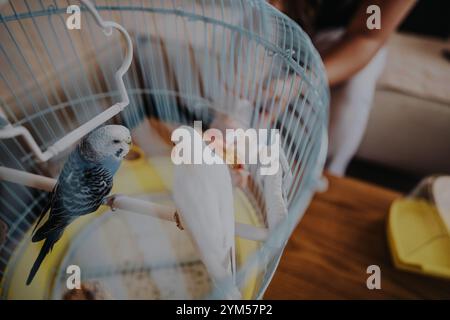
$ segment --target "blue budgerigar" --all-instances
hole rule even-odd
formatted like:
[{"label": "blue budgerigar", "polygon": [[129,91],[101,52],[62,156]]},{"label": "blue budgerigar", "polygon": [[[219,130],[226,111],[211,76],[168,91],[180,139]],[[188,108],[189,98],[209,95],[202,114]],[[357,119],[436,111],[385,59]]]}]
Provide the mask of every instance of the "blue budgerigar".
[{"label": "blue budgerigar", "polygon": [[26,284],[30,284],[44,259],[52,249],[54,245],[61,237],[66,227],[77,218],[96,211],[105,200],[112,188],[113,182],[113,177],[118,169],[122,160],[129,151],[131,143],[130,131],[125,127],[118,125],[106,125],[95,130],[85,137],[72,152],[64,165],[54,189],[49,195],[49,199],[36,225],[35,230],[48,211],[47,221],[32,236],[32,242],[45,241],[38,256],[31,269]]}]

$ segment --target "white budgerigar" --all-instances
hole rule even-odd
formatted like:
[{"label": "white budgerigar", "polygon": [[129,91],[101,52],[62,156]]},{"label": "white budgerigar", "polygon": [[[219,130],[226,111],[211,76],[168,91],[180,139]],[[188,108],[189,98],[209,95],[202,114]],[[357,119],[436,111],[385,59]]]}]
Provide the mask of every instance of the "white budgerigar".
[{"label": "white budgerigar", "polygon": [[278,171],[273,175],[267,175],[263,176],[264,190],[264,197],[266,204],[266,215],[267,225],[270,231],[279,223],[286,218],[288,213],[287,200],[287,186],[290,186],[292,179],[292,174],[288,163],[283,151],[280,148],[279,157],[279,161],[280,163]]},{"label": "white budgerigar", "polygon": [[[222,164],[180,164],[174,166],[174,181],[173,194],[182,225],[191,235],[199,251],[201,258],[207,269],[214,285],[230,284],[222,287],[226,289],[223,293],[226,298],[235,299],[240,298],[240,293],[235,284],[234,276],[236,271],[235,256],[235,228],[234,207],[232,185],[230,174],[228,167],[220,157],[216,159]],[[199,133],[190,127],[182,127],[190,132],[192,139],[202,139]],[[204,149],[208,147],[202,141]]]},{"label": "white budgerigar", "polygon": [[53,190],[49,195],[48,201],[36,225],[35,230],[44,216],[49,212],[47,221],[33,234],[32,241],[36,242],[45,240],[39,254],[30,271],[27,281],[27,286],[31,283],[45,257],[52,249],[54,245],[61,237],[66,227],[78,217],[94,212],[98,209],[112,189],[113,177],[117,171],[121,162],[129,151],[131,142],[130,130],[120,125],[106,125],[95,130],[85,137],[72,152],[64,165],[61,173]]}]

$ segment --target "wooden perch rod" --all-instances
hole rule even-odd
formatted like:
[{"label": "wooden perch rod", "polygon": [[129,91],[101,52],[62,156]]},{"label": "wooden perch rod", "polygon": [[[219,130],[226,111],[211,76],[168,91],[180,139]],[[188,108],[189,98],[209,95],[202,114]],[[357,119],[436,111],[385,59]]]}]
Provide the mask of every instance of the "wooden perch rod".
[{"label": "wooden perch rod", "polygon": [[[175,207],[171,206],[162,205],[144,200],[134,198],[120,194],[109,196],[106,200],[105,205],[107,205],[113,210],[119,209],[145,215],[164,220],[175,222],[182,228],[179,224],[180,222],[177,216],[177,211]],[[48,192],[52,191],[56,183],[55,179],[10,168],[0,166],[0,180],[3,180],[23,185]],[[268,233],[268,229],[253,226],[248,224],[236,223],[235,228],[236,236],[247,239],[257,241],[263,241],[267,239]]]}]

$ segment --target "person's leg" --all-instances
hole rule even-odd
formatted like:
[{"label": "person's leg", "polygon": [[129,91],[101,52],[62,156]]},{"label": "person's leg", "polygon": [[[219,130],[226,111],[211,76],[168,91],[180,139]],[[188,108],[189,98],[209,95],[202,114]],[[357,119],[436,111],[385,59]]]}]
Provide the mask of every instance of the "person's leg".
[{"label": "person's leg", "polygon": [[386,55],[386,48],[382,48],[372,60],[370,63],[344,84],[331,90],[330,116],[329,131],[329,147],[327,169],[332,173],[336,175],[343,176],[350,161],[357,151],[364,134],[371,108],[376,87],[376,83],[384,66]]},{"label": "person's leg", "polygon": [[[369,116],[377,81],[385,64],[386,54],[386,48],[382,48],[376,55],[371,62],[345,83],[337,87],[331,89],[330,113],[329,134],[329,144],[327,168],[331,173],[339,176],[343,176],[350,161],[355,154],[363,137]],[[323,31],[315,37],[314,43],[320,53],[323,54],[336,43],[340,40],[344,33],[343,29]]]}]

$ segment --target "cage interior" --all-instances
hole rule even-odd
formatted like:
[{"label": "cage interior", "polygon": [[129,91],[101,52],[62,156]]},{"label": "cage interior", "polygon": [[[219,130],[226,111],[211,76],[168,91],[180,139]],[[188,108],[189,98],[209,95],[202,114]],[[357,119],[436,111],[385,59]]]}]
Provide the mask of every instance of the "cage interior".
[{"label": "cage interior", "polygon": [[[327,120],[328,93],[322,64],[308,37],[293,22],[262,1],[94,1],[103,19],[116,21],[126,28],[132,37],[134,48],[133,62],[125,78],[130,105],[108,123],[124,125],[131,129],[135,147],[115,178],[113,191],[161,203],[172,203],[173,165],[169,159],[173,144],[170,139],[171,132],[180,125],[193,125],[193,121],[201,121],[203,128],[255,128],[278,129],[281,135],[281,148],[293,177],[287,188],[288,219],[272,230],[268,240],[263,242],[236,237],[236,252],[239,271],[237,281],[244,298],[260,297],[268,283],[291,230],[300,218],[312,192],[316,178]],[[83,285],[100,297],[126,298],[192,298],[219,297],[228,284],[213,284],[190,238],[172,223],[123,211],[113,213],[103,208],[91,215],[81,218],[68,228],[41,269],[49,270],[40,274],[28,289],[23,282],[40,245],[30,243],[31,229],[44,204],[47,193],[9,182],[0,181],[0,216],[6,235],[0,245],[0,271],[3,298],[74,298],[65,288],[66,266],[73,264],[81,266]],[[82,6],[80,30],[67,30],[65,23],[67,6],[77,1],[8,1],[0,7],[0,77],[1,109],[13,126],[25,126],[43,150],[117,101],[119,94],[114,82],[114,74],[124,57],[125,43],[117,32],[107,37]],[[260,164],[244,165],[250,176],[245,186],[235,185],[233,189],[236,221],[259,227],[268,225],[264,188],[270,188],[259,173]],[[38,162],[20,138],[0,140],[0,165],[56,178],[70,150],[45,163]]]}]

